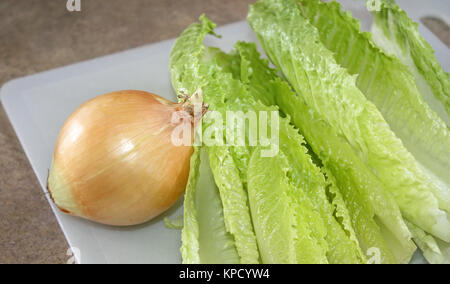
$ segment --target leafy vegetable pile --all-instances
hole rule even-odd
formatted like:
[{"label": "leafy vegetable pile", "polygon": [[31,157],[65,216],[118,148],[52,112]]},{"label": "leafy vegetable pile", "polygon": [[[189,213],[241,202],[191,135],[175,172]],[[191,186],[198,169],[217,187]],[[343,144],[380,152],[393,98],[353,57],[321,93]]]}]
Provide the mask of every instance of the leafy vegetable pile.
[{"label": "leafy vegetable pile", "polygon": [[[450,192],[449,188],[450,142],[448,131],[449,91],[449,75],[438,65],[431,48],[418,33],[417,27],[393,1],[380,0],[381,7],[373,12],[375,18],[374,35],[360,31],[359,22],[341,9],[338,3],[326,3],[319,0],[261,0],[250,7],[248,21],[276,70],[260,56],[254,43],[238,42],[231,54],[202,44],[206,34],[214,34],[215,24],[202,15],[200,23],[194,23],[179,37],[172,51],[170,64],[173,86],[177,92],[193,93],[201,87],[210,109],[224,115],[229,111],[280,113],[278,127],[263,121],[257,121],[271,131],[279,130],[279,141],[270,141],[279,145],[280,152],[272,158],[260,154],[270,146],[197,146],[191,160],[191,172],[186,190],[181,252],[184,263],[366,263],[371,262],[392,263],[408,263],[418,246],[430,263],[448,263],[450,259]],[[218,141],[223,140],[224,125],[207,134]],[[206,115],[203,130],[214,124],[214,117]]]}]

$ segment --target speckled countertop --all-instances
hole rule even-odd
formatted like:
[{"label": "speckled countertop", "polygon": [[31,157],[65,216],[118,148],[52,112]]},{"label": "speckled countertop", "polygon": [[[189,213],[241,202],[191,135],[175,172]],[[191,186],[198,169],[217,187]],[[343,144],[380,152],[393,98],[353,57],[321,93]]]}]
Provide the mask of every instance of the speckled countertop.
[{"label": "speckled countertop", "polygon": [[[0,85],[11,79],[27,75],[84,60],[175,37],[201,14],[205,13],[220,25],[244,19],[247,12],[247,7],[254,0],[102,0],[92,1],[81,0],[83,11],[70,13],[66,9],[66,1],[46,0],[35,1],[25,0],[1,0],[0,5]],[[63,234],[55,218],[3,109],[0,107],[0,263],[65,263],[68,258],[66,254],[68,246]],[[450,32],[448,26],[429,18],[425,23],[450,46]]]}]

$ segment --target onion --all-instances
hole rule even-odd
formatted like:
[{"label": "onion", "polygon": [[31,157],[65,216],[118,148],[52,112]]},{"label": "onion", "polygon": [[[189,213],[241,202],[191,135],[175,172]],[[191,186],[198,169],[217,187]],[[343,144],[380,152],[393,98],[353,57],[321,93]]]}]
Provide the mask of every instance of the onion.
[{"label": "onion", "polygon": [[[190,158],[193,152],[192,144],[177,146],[172,142],[173,131],[181,125],[193,129],[192,125],[206,112],[206,105],[201,105],[201,114],[195,113],[193,105],[194,98],[201,101],[201,91],[190,97],[184,95],[182,103],[174,103],[151,93],[130,90],[110,93],[95,98],[80,106],[66,121],[59,135],[54,152],[53,160],[48,180],[48,189],[55,204],[63,212],[105,224],[123,226],[139,224],[148,221],[168,209],[184,192],[190,169]],[[174,114],[180,114],[178,121],[173,121]]]}]

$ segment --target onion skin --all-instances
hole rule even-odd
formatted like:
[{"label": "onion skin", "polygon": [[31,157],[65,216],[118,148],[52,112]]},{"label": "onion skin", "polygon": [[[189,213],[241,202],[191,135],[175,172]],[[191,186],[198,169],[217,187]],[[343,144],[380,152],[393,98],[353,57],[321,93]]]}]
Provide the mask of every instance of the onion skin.
[{"label": "onion skin", "polygon": [[171,132],[177,126],[171,123],[172,113],[183,105],[174,103],[151,93],[130,90],[110,93],[95,98],[80,106],[68,119],[64,125],[57,140],[48,181],[48,188],[55,203],[61,211],[97,222],[110,225],[123,226],[134,225],[146,222],[165,211],[183,194],[188,179],[190,159],[193,152],[193,146],[174,146],[171,141]]}]

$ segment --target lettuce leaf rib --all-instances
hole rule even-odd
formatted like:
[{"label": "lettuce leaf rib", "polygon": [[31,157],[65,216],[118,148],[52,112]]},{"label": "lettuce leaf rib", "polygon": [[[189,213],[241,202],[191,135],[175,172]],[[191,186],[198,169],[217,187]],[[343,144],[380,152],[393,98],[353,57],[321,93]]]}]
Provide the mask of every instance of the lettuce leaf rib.
[{"label": "lettuce leaf rib", "polygon": [[377,45],[390,54],[394,54],[406,65],[410,67],[415,77],[418,87],[424,98],[436,112],[440,115],[447,125],[450,125],[450,75],[445,72],[435,57],[433,48],[424,39],[420,34],[418,30],[418,24],[412,21],[405,12],[396,4],[394,0],[380,0],[380,9],[378,10],[368,6],[374,16],[374,24],[372,27],[373,38]]}]

